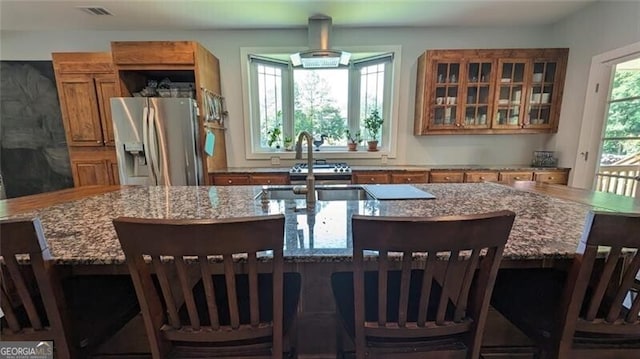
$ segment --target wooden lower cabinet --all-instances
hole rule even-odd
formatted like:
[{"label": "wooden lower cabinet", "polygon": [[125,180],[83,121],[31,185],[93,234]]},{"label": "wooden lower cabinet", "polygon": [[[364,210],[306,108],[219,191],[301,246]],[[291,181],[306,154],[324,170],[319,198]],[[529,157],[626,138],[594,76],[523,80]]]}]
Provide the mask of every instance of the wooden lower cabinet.
[{"label": "wooden lower cabinet", "polygon": [[515,181],[529,181],[533,180],[533,171],[506,171],[499,173],[499,180],[503,182],[511,183]]},{"label": "wooden lower cabinet", "polygon": [[231,185],[284,185],[289,184],[289,175],[285,173],[254,174],[246,173],[215,173],[209,175],[210,182],[214,185],[220,186]]},{"label": "wooden lower cabinet", "polygon": [[79,148],[75,147],[70,147],[70,159],[73,179],[75,187],[95,185],[115,185],[119,184],[118,164],[116,158],[115,149],[111,147],[98,147],[94,148],[86,147]]},{"label": "wooden lower cabinet", "polygon": [[390,183],[390,173],[383,171],[372,171],[370,172],[354,172],[352,175],[352,184],[386,184]]},{"label": "wooden lower cabinet", "polygon": [[250,185],[250,176],[241,174],[214,174],[213,177],[213,185],[221,186],[230,185]]},{"label": "wooden lower cabinet", "polygon": [[251,184],[256,185],[284,185],[290,183],[288,174],[257,174],[255,175],[251,175]]},{"label": "wooden lower cabinet", "polygon": [[464,182],[469,183],[492,182],[498,181],[499,177],[499,173],[490,171],[475,171],[471,172],[464,172]]},{"label": "wooden lower cabinet", "polygon": [[428,183],[428,171],[420,171],[418,172],[404,172],[392,173],[390,174],[391,178],[391,183],[396,184],[400,184],[423,183]]},{"label": "wooden lower cabinet", "polygon": [[462,183],[464,179],[464,172],[460,171],[431,171],[429,177],[429,183]]},{"label": "wooden lower cabinet", "polygon": [[539,182],[554,184],[567,184],[569,175],[568,171],[538,171],[534,173],[534,181]]}]

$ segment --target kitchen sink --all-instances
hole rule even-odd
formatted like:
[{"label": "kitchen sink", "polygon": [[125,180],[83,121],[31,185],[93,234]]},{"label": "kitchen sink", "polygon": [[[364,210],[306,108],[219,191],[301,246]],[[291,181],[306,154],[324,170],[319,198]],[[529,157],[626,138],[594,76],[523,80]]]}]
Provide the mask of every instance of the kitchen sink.
[{"label": "kitchen sink", "polygon": [[[352,200],[370,200],[375,199],[367,193],[362,187],[358,186],[316,186],[316,197],[318,201],[329,201]],[[305,194],[297,194],[293,192],[293,186],[288,186],[286,187],[266,187],[262,190],[266,191],[268,200],[288,200],[305,199]],[[261,193],[254,197],[259,200],[261,197]]]},{"label": "kitchen sink", "polygon": [[360,188],[348,188],[317,189],[317,199],[320,201],[326,201],[349,200],[368,200],[373,199],[364,189]]}]

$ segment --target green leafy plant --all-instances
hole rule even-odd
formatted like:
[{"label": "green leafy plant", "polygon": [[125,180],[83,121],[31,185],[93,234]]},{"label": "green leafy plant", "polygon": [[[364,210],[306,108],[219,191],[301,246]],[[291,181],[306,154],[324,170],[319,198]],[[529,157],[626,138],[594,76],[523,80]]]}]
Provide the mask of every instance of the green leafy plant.
[{"label": "green leafy plant", "polygon": [[279,143],[281,132],[282,134],[280,127],[276,125],[276,126],[267,132],[268,138],[268,139],[267,143],[269,147],[273,146],[274,143],[276,143],[276,147],[279,147],[278,141]]},{"label": "green leafy plant", "polygon": [[363,140],[359,131],[352,135],[349,129],[345,129],[345,134],[349,143],[351,143],[360,144]]},{"label": "green leafy plant", "polygon": [[377,109],[374,109],[369,116],[364,119],[364,126],[368,133],[371,141],[377,140],[378,136],[380,130],[384,120],[380,117]]},{"label": "green leafy plant", "polygon": [[293,139],[289,136],[286,136],[285,134],[283,142],[284,146],[285,149],[290,150],[292,147],[293,143]]}]

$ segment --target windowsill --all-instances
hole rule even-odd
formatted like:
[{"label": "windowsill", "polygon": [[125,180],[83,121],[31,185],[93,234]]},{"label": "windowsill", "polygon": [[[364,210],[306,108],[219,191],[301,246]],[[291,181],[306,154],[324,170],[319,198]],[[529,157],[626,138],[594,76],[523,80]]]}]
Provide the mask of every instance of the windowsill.
[{"label": "windowsill", "polygon": [[[336,150],[327,150],[313,151],[313,155],[314,159],[369,159],[380,158],[384,156],[388,158],[395,158],[388,149],[383,148],[376,151],[368,151],[364,149],[356,151]],[[274,157],[278,157],[281,159],[288,159],[295,160],[295,151],[277,150],[279,151],[263,152],[255,152],[247,155],[247,160],[270,159]],[[306,159],[307,152],[303,150],[302,157]]]}]

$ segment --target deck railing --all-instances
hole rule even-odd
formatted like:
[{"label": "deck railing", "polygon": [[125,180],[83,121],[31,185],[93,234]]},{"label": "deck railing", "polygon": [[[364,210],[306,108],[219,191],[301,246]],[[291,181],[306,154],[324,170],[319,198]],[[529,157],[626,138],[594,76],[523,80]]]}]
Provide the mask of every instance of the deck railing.
[{"label": "deck railing", "polygon": [[605,165],[600,167],[596,177],[596,183],[595,190],[597,191],[613,193],[626,196],[635,197],[636,189],[638,182],[636,179],[640,174],[640,165]]}]

